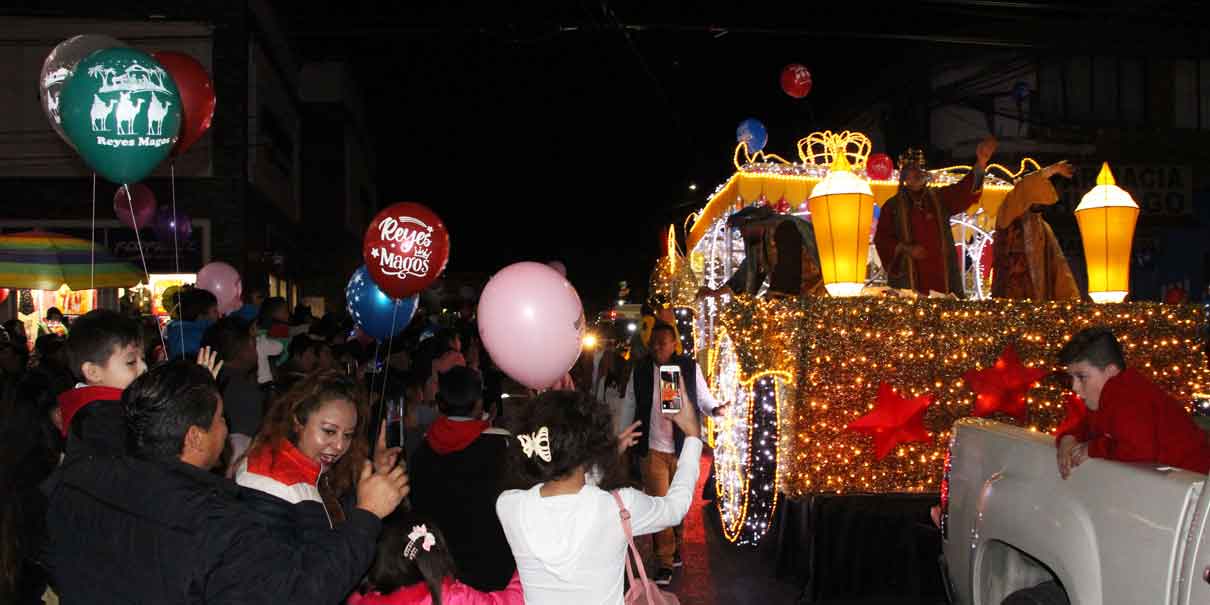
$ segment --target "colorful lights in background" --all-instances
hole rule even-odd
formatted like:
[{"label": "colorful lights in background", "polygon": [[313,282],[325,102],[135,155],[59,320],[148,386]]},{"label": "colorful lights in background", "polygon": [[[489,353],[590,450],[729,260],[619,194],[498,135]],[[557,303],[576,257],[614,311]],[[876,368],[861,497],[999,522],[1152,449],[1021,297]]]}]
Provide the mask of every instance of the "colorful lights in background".
[{"label": "colorful lights in background", "polygon": [[[1068,388],[1054,359],[1059,348],[1078,330],[1099,324],[1114,329],[1127,352],[1127,361],[1181,401],[1190,401],[1210,386],[1201,333],[1205,320],[1201,307],[1137,303],[1114,305],[1065,302],[1039,303],[882,298],[766,300],[740,296],[720,309],[717,336],[705,354],[717,397],[734,402],[718,431],[715,455],[720,507],[728,540],[750,544],[760,537],[771,521],[778,493],[795,499],[816,493],[877,493],[937,491],[952,423],[972,414],[977,396],[963,380],[965,372],[991,367],[1011,343],[1025,366],[1045,370],[1047,375],[1026,393],[1027,415],[1024,423],[999,413],[991,418],[1050,433],[1064,417]],[[934,396],[923,420],[931,438],[924,443],[900,443],[882,460],[876,459],[872,437],[845,428],[874,408],[880,383],[886,382],[904,397]],[[772,391],[776,412],[765,409]],[[777,439],[763,437],[775,427]],[[765,470],[772,459],[775,473]]]}]

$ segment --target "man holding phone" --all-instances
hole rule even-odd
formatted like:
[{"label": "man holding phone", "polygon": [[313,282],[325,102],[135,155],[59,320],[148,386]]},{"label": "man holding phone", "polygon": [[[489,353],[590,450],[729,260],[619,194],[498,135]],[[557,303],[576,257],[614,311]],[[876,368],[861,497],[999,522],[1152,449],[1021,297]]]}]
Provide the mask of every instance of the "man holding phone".
[{"label": "man holding phone", "polygon": [[[671,324],[657,323],[652,330],[650,354],[637,361],[628,387],[623,412],[622,427],[636,420],[643,422],[642,437],[630,451],[641,459],[640,465],[645,492],[653,496],[665,496],[676,470],[677,460],[685,435],[668,419],[684,405],[696,405],[703,414],[721,415],[726,407],[714,399],[703,374],[694,360],[688,356],[676,355],[676,336]],[[653,535],[659,568],[654,582],[662,586],[670,585],[675,568],[682,566],[679,550],[682,529],[680,525]]]}]

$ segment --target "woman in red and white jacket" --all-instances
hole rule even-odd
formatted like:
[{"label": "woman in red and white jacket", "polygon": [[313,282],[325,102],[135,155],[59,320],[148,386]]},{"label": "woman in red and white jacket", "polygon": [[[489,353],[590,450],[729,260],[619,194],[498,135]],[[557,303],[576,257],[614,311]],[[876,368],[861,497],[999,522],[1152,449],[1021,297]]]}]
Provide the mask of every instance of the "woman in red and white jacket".
[{"label": "woman in red and white jacket", "polygon": [[[263,516],[267,525],[285,539],[298,539],[302,530],[332,528],[343,521],[358,478],[368,458],[368,445],[363,438],[368,414],[365,393],[357,383],[339,372],[325,371],[307,377],[275,400],[245,459],[238,463],[235,478],[237,484],[255,490],[247,494],[250,506]],[[381,434],[373,463],[376,469],[385,471],[395,466],[400,448],[386,448]]]}]

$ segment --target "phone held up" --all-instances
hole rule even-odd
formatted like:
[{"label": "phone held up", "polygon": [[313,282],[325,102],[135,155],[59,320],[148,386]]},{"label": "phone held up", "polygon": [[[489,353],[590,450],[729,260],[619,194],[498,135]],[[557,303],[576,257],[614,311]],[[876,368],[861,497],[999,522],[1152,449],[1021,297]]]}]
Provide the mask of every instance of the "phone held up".
[{"label": "phone held up", "polygon": [[675,414],[680,412],[683,399],[681,391],[681,371],[679,366],[673,365],[661,365],[659,369],[660,376],[661,412],[665,414]]},{"label": "phone held up", "polygon": [[405,412],[404,407],[404,400],[401,398],[386,401],[386,444],[388,448],[403,447],[404,443],[404,416]]}]

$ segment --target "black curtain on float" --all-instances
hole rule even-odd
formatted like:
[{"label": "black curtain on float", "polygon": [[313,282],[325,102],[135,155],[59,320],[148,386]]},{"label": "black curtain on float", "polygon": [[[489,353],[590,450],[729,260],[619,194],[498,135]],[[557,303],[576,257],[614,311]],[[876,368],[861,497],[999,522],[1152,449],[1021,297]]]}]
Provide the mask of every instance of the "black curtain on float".
[{"label": "black curtain on float", "polygon": [[771,537],[776,541],[776,573],[779,578],[793,580],[803,587],[801,604],[843,603],[853,601],[934,604],[947,601],[938,562],[941,552],[941,538],[929,515],[930,508],[938,502],[938,494],[860,494],[856,495],[817,495],[806,499],[782,501]]}]

